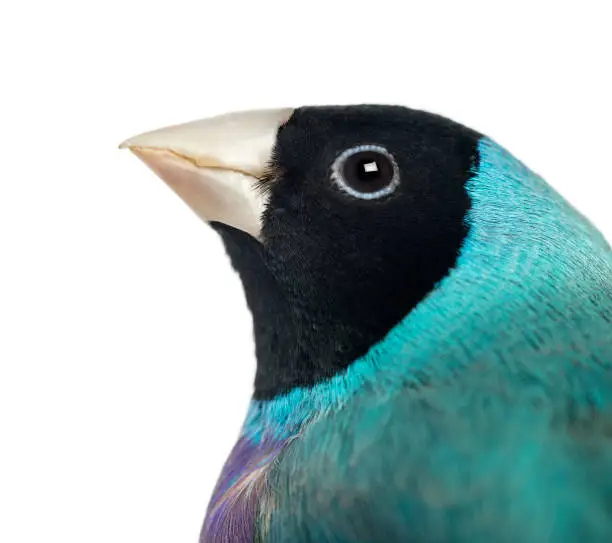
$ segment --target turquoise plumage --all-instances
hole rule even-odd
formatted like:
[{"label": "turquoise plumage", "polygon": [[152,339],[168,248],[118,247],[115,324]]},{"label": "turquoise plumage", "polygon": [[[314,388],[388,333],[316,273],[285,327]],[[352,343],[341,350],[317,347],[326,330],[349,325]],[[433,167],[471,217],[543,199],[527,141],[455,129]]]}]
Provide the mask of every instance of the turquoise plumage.
[{"label": "turquoise plumage", "polygon": [[[473,206],[467,218],[470,228],[455,269],[402,321],[368,353],[332,379],[309,388],[299,388],[272,400],[252,401],[243,431],[244,439],[257,443],[281,440],[287,444],[258,476],[267,479],[257,509],[257,538],[263,542],[382,542],[386,541],[469,542],[540,542],[611,541],[612,533],[612,252],[601,234],[539,177],[494,142],[484,138],[479,145],[480,163],[467,185]],[[574,469],[578,461],[585,469]]]}]

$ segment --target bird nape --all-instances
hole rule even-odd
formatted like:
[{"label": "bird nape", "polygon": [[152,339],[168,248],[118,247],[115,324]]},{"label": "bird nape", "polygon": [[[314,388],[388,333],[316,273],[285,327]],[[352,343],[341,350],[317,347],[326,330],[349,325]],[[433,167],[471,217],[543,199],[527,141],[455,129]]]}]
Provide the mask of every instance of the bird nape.
[{"label": "bird nape", "polygon": [[253,315],[257,368],[253,397],[239,439],[221,472],[202,527],[201,542],[273,543],[280,542],[544,542],[612,542],[612,252],[596,228],[538,176],[491,139],[441,116],[397,106],[356,105],[239,112],[146,133],[124,142],[220,235],[244,286],[247,303]]}]

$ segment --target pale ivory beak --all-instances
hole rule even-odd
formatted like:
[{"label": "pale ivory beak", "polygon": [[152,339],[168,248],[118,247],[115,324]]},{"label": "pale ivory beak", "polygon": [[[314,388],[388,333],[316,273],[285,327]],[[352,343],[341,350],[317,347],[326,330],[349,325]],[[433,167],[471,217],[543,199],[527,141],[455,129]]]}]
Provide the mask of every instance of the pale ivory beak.
[{"label": "pale ivory beak", "polygon": [[288,120],[294,109],[288,109],[243,111],[168,127],[139,135],[122,142],[120,148],[128,148],[173,189],[199,217],[206,221],[218,221],[233,226],[259,238],[261,226],[261,216],[265,203],[263,193],[254,189],[256,181],[264,172],[271,156],[279,126]]}]

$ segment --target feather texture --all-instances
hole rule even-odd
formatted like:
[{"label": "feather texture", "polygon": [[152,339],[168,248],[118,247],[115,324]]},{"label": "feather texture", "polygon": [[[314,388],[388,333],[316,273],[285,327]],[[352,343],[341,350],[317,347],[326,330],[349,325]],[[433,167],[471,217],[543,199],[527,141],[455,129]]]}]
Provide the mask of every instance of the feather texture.
[{"label": "feather texture", "polygon": [[[225,527],[215,533],[232,534],[233,541],[345,543],[352,542],[535,542],[612,541],[612,252],[599,232],[538,176],[490,139],[481,139],[479,165],[466,186],[473,205],[466,219],[470,229],[455,267],[420,304],[379,343],[333,378],[274,398],[252,402],[234,459],[242,456],[245,446],[250,459],[236,472],[230,460],[207,520],[210,532],[219,522]],[[254,521],[256,532],[226,528],[236,522],[244,526]],[[236,509],[235,495],[243,497],[243,509]],[[216,536],[205,541],[230,541]]]}]

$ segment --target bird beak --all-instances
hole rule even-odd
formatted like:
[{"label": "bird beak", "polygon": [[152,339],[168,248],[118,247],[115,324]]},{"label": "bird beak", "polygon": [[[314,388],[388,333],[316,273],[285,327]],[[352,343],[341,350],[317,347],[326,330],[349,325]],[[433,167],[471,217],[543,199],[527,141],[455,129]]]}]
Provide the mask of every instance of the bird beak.
[{"label": "bird beak", "polygon": [[266,203],[262,191],[256,190],[256,181],[264,173],[272,154],[278,129],[291,116],[293,109],[240,111],[238,112],[168,127],[138,135],[123,142],[119,148],[128,148],[173,189],[201,219],[208,222],[218,221],[242,230],[257,238],[261,235],[261,215]]}]

